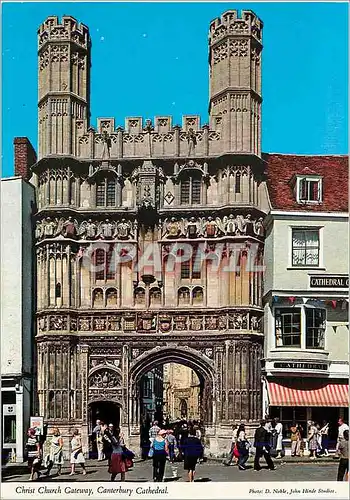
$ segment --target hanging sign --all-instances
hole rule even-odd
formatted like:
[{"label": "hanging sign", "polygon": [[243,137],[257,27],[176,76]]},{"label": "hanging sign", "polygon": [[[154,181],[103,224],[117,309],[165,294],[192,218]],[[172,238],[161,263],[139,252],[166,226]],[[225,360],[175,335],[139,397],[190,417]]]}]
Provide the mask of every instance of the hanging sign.
[{"label": "hanging sign", "polygon": [[30,419],[30,428],[32,428],[36,430],[36,435],[43,435],[44,422],[44,418],[40,416],[34,416],[36,417],[31,416]]},{"label": "hanging sign", "polygon": [[3,415],[16,415],[16,405],[14,404],[5,404],[2,406],[3,410]]},{"label": "hanging sign", "polygon": [[345,289],[349,287],[349,276],[345,275],[340,276],[334,275],[310,275],[310,288],[345,288]]}]

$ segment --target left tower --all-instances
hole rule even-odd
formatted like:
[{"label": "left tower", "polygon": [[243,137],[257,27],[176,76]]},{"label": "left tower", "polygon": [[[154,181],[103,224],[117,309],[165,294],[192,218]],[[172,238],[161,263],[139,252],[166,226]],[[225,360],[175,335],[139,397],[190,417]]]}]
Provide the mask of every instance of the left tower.
[{"label": "left tower", "polygon": [[76,155],[76,139],[79,129],[87,130],[89,124],[90,110],[90,70],[91,42],[88,29],[85,25],[77,23],[75,19],[69,16],[63,16],[61,23],[57,16],[51,16],[39,27],[38,34],[39,79],[38,106],[38,159],[50,155]]}]

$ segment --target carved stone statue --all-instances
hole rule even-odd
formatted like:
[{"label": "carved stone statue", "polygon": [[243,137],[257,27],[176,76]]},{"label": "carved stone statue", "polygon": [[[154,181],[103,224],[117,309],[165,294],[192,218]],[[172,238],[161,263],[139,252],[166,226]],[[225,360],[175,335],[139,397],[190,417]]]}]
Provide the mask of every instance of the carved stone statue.
[{"label": "carved stone statue", "polygon": [[141,205],[145,208],[152,208],[154,205],[154,201],[151,195],[151,189],[149,185],[145,185],[144,188],[144,192],[143,197],[141,201]]},{"label": "carved stone statue", "polygon": [[257,317],[256,316],[252,316],[251,319],[251,325],[250,325],[252,330],[258,330],[259,326],[259,321]]},{"label": "carved stone statue", "polygon": [[108,220],[110,219],[106,219],[103,223],[101,223],[100,229],[102,238],[111,238],[113,237],[113,233],[114,225]]},{"label": "carved stone statue", "polygon": [[263,223],[263,219],[261,216],[254,224],[253,230],[254,228],[254,233],[259,237],[263,237],[265,233],[265,231]]},{"label": "carved stone statue", "polygon": [[37,221],[36,224],[35,233],[35,237],[36,239],[40,239],[42,237],[43,229],[43,223],[41,221]]},{"label": "carved stone statue", "polygon": [[56,223],[53,221],[52,221],[50,217],[47,217],[45,222],[44,225],[44,235],[47,237],[53,237],[55,232],[56,227]]},{"label": "carved stone statue", "polygon": [[116,236],[117,236],[122,239],[127,239],[130,235],[131,228],[131,224],[126,221],[127,220],[123,218],[120,223],[117,224],[116,231]]},{"label": "carved stone statue", "polygon": [[105,160],[109,159],[110,157],[111,140],[109,135],[107,131],[104,131],[102,135],[103,143],[102,159]]},{"label": "carved stone statue", "polygon": [[246,234],[252,234],[253,224],[253,222],[250,214],[246,214],[248,215],[243,219],[243,233]]},{"label": "carved stone statue", "polygon": [[188,131],[187,135],[188,147],[188,156],[190,156],[194,154],[195,152],[195,148],[197,143],[195,131],[191,128]]}]

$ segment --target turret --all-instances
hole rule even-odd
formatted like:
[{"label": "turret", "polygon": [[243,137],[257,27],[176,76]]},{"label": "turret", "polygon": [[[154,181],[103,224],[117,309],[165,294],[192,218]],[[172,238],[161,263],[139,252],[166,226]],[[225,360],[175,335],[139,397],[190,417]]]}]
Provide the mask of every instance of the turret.
[{"label": "turret", "polygon": [[216,129],[221,128],[225,143],[225,151],[233,153],[249,153],[261,156],[261,78],[262,22],[252,11],[242,11],[240,18],[236,10],[230,10],[211,22],[209,34],[210,95],[209,107],[211,127]]},{"label": "turret", "polygon": [[38,147],[39,159],[48,155],[76,155],[76,136],[88,129],[90,110],[90,63],[91,45],[88,28],[69,16],[63,16],[61,23],[56,16],[50,16],[40,27],[38,31],[38,62],[39,79],[38,114],[39,128]]}]

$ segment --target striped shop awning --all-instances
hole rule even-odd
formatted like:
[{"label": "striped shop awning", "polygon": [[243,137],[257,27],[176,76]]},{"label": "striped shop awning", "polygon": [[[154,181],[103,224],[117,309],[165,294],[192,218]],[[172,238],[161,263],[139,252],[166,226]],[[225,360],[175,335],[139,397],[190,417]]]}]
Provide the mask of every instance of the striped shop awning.
[{"label": "striped shop awning", "polygon": [[288,406],[295,407],[299,406],[310,407],[349,407],[349,384],[339,384],[335,383],[323,384],[309,382],[304,388],[300,384],[284,384],[272,382],[268,382],[269,406]]}]

